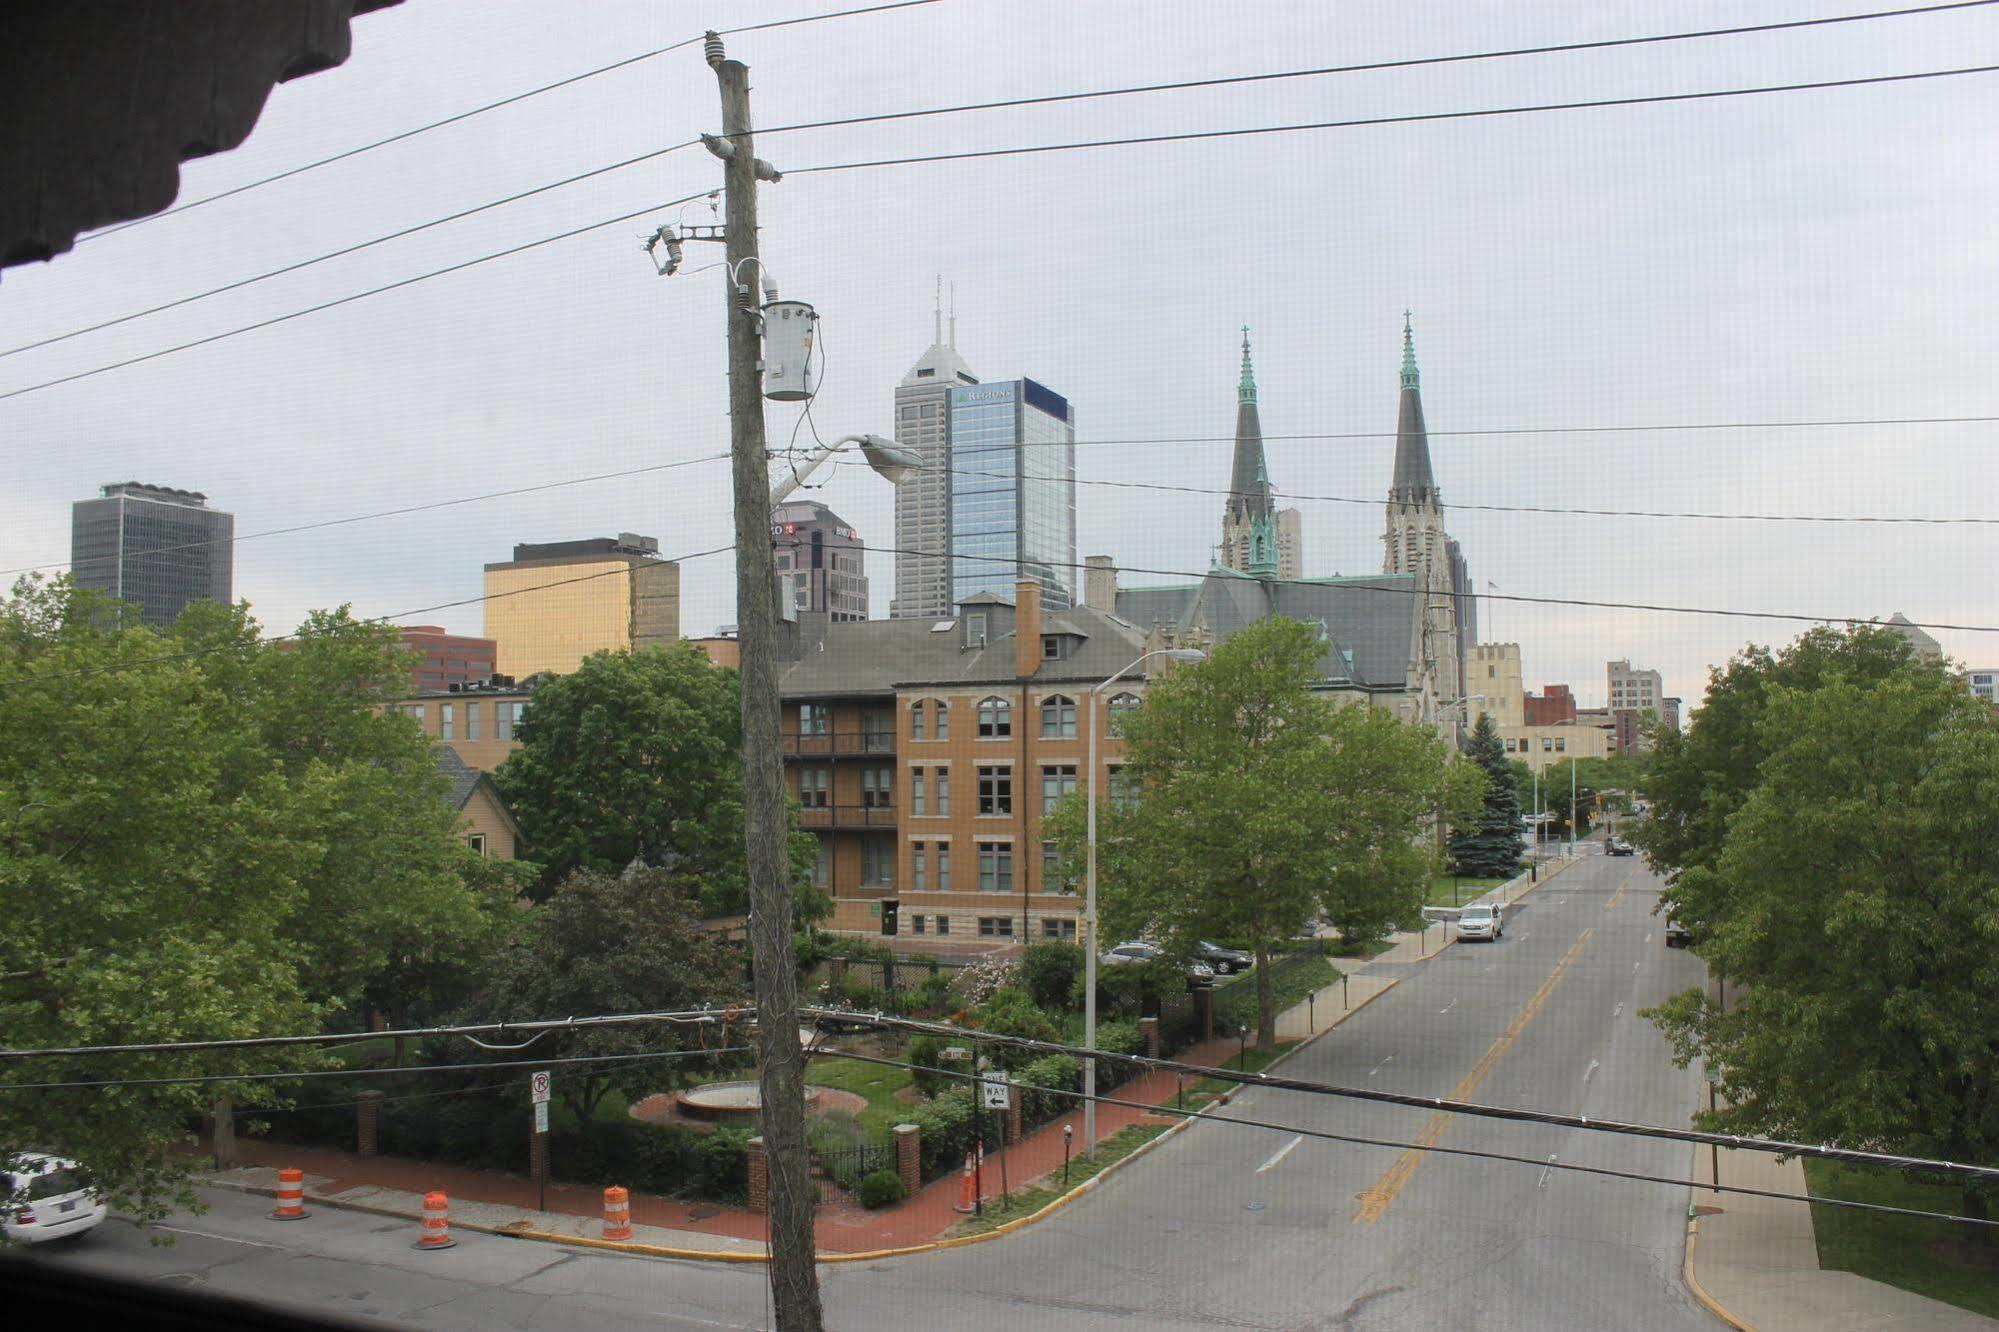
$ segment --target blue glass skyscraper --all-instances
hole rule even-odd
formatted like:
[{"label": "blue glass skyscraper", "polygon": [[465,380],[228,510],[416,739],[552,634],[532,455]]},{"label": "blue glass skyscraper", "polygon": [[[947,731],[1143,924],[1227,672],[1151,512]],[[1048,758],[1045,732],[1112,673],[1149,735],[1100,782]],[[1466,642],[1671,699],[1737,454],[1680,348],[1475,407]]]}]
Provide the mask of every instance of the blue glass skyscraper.
[{"label": "blue glass skyscraper", "polygon": [[1072,606],[1077,583],[1074,430],[1071,406],[1065,398],[1035,381],[1026,379],[951,388],[949,415],[951,588],[954,605],[982,591],[1011,597],[1017,577],[1029,577],[1042,584],[1044,604],[1054,607]]}]

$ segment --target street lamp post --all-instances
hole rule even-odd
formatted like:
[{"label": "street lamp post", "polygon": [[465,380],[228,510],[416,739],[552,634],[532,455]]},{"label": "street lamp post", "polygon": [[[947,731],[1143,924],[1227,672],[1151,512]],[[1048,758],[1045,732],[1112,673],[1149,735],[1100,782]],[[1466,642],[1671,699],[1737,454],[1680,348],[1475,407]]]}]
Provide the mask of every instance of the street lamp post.
[{"label": "street lamp post", "polygon": [[1086,829],[1086,897],[1083,922],[1086,979],[1084,1046],[1087,1052],[1084,1062],[1083,1115],[1086,1159],[1094,1160],[1096,1141],[1096,1069],[1097,981],[1099,946],[1097,938],[1097,827],[1100,712],[1100,697],[1105,689],[1156,656],[1189,663],[1205,659],[1205,652],[1194,648],[1157,649],[1144,654],[1090,690]]},{"label": "street lamp post", "polygon": [[830,444],[822,444],[808,455],[802,467],[793,466],[789,475],[772,489],[770,499],[771,506],[779,504],[803,485],[818,468],[850,444],[856,444],[871,467],[893,485],[899,485],[921,468],[921,460],[915,453],[883,437],[871,434],[844,436]]}]

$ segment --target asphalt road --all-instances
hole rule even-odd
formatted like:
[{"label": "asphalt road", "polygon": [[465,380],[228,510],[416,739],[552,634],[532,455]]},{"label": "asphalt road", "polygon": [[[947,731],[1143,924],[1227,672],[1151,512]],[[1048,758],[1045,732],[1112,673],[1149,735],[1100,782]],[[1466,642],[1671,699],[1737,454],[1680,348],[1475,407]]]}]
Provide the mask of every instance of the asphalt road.
[{"label": "asphalt road", "polygon": [[[994,1243],[905,1259],[822,1268],[830,1325],[839,1328],[1709,1329],[1718,1325],[1690,1299],[1679,1278],[1688,1190],[1550,1170],[1550,1160],[1687,1178],[1692,1147],[1262,1089],[1239,1097],[1223,1115],[1427,1146],[1499,1151],[1529,1158],[1525,1165],[1317,1140],[1265,1128],[1199,1123],[1055,1217]],[[1698,961],[1664,947],[1654,881],[1637,859],[1591,857],[1525,899],[1496,944],[1459,944],[1407,970],[1401,984],[1284,1067],[1290,1076],[1605,1117],[1681,1125],[1696,1102],[1698,1076],[1672,1069],[1663,1040],[1635,1011],[1701,979]],[[178,1223],[171,1249],[118,1222],[48,1261],[190,1283],[404,1325],[445,1328],[694,1327],[767,1327],[761,1269],[632,1259],[467,1233],[446,1253],[415,1253],[411,1223],[322,1209],[310,1221],[282,1227],[264,1219],[269,1200],[217,1192],[212,1214]]]}]

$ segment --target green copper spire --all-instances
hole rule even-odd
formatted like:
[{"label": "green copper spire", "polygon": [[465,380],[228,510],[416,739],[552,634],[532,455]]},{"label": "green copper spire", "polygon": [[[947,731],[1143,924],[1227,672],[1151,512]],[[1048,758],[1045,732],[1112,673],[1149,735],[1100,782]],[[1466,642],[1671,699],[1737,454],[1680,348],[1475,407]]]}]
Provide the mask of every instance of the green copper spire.
[{"label": "green copper spire", "polygon": [[1239,403],[1257,403],[1257,390],[1253,375],[1248,327],[1243,325],[1242,363],[1239,387]]},{"label": "green copper spire", "polygon": [[1401,388],[1406,389],[1415,389],[1419,387],[1419,375],[1413,345],[1413,334],[1410,318],[1410,311],[1405,310],[1404,349],[1401,377]]},{"label": "green copper spire", "polygon": [[1243,571],[1252,577],[1273,578],[1278,575],[1278,558],[1274,516],[1267,511],[1251,518],[1247,568]]}]

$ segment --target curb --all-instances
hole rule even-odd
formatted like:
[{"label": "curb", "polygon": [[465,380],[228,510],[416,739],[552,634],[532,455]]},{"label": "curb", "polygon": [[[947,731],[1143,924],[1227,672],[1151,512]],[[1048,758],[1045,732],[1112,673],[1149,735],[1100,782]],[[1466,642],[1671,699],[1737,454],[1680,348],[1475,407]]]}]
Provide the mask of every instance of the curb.
[{"label": "curb", "polygon": [[1698,1227],[1698,1219],[1689,1217],[1685,1239],[1683,1269],[1683,1281],[1697,1301],[1712,1315],[1737,1332],[1755,1332],[1753,1326],[1730,1312],[1708,1293],[1698,1280],[1695,1270],[1695,1255]]}]

